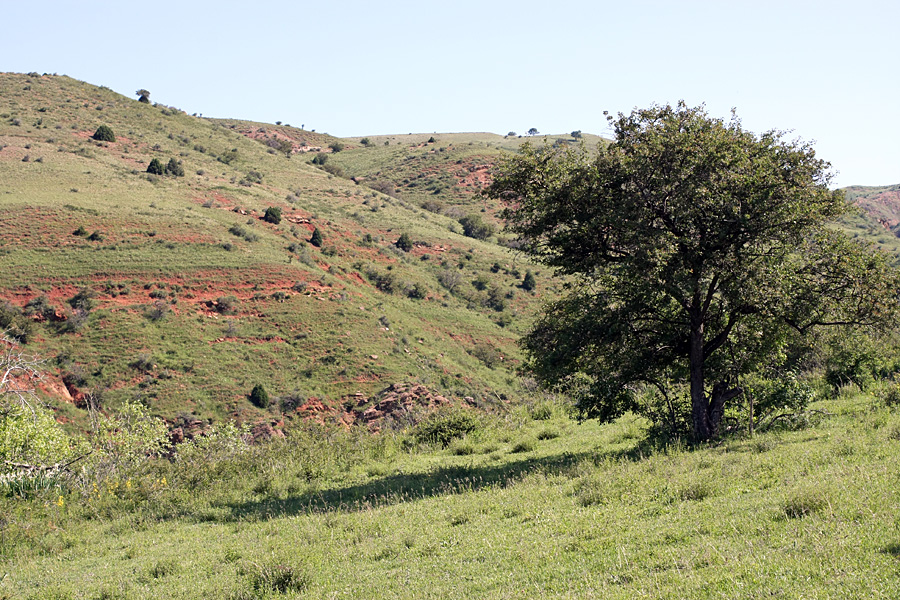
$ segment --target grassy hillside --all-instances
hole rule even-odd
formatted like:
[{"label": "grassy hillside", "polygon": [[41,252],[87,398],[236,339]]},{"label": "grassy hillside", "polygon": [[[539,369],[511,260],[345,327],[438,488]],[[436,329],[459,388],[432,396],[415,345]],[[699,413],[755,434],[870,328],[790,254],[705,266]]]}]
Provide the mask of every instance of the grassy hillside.
[{"label": "grassy hillside", "polygon": [[900,265],[900,215],[900,185],[874,187],[854,186],[843,189],[847,200],[859,208],[858,213],[849,215],[841,220],[841,225],[852,237],[864,239],[891,256],[892,263]]},{"label": "grassy hillside", "polygon": [[374,435],[339,431],[296,430],[284,441],[224,454],[206,447],[203,459],[162,460],[138,474],[80,494],[49,489],[23,498],[0,499],[4,517],[0,549],[0,597],[13,599],[130,598],[723,598],[896,598],[900,590],[900,534],[897,523],[900,414],[873,396],[848,394],[815,403],[817,421],[692,450],[675,447],[659,450],[645,443],[644,423],[628,416],[608,426],[573,422],[558,405],[519,406],[501,418],[483,417],[476,429],[445,447],[419,441],[415,433]]},{"label": "grassy hillside", "polygon": [[[493,237],[479,240],[464,236],[456,214],[421,209],[417,194],[385,194],[346,178],[355,173],[386,172],[412,177],[430,161],[430,150],[397,145],[366,148],[347,139],[345,152],[333,153],[327,146],[337,139],[291,127],[195,117],[169,107],[147,104],[66,77],[0,74],[0,273],[0,299],[35,313],[29,349],[48,360],[45,393],[56,398],[63,418],[83,420],[81,393],[92,393],[108,407],[135,397],[166,417],[270,419],[278,425],[281,410],[262,411],[248,403],[247,394],[256,383],[263,383],[272,396],[325,399],[331,419],[396,382],[417,383],[454,398],[470,397],[474,403],[498,403],[520,394],[516,341],[550,285],[540,278],[537,294],[519,288],[528,266]],[[476,179],[446,201],[463,214],[482,214]],[[341,178],[308,163],[319,150],[348,172]],[[147,174],[151,160],[180,163],[184,176]],[[115,142],[95,141],[91,137],[101,124],[114,130]],[[474,141],[453,160],[480,160]],[[279,225],[262,219],[269,206],[283,211]],[[415,245],[406,253],[394,245],[403,232]],[[418,152],[415,166],[395,165],[402,155]],[[308,243],[315,228],[325,238],[321,248]],[[86,317],[72,304],[95,305]],[[90,302],[72,300],[84,288]]]}]

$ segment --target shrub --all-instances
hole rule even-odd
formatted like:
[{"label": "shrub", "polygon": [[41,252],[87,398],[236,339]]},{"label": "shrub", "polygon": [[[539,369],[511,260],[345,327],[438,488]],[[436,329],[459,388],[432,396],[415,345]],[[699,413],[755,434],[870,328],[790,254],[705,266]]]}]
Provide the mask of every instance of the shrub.
[{"label": "shrub", "polygon": [[78,309],[88,312],[92,310],[95,306],[95,301],[93,300],[96,294],[91,288],[84,287],[71,298],[68,300],[68,304],[74,309]]},{"label": "shrub", "polygon": [[150,320],[155,322],[163,319],[169,313],[169,307],[164,301],[158,300],[146,309],[143,315]]},{"label": "shrub", "polygon": [[232,314],[236,309],[238,302],[237,298],[231,294],[227,296],[221,296],[216,299],[215,306],[217,312],[224,314]]},{"label": "shrub", "polygon": [[497,365],[497,363],[501,361],[502,357],[499,351],[492,346],[486,343],[479,343],[471,350],[471,354],[480,360],[487,367],[492,368]]},{"label": "shrub", "polygon": [[111,128],[106,125],[100,125],[93,135],[92,138],[99,141],[115,142],[116,138]]},{"label": "shrub", "polygon": [[344,171],[340,166],[332,164],[327,164],[322,167],[327,173],[339,177],[344,177]]},{"label": "shrub", "polygon": [[264,409],[268,407],[269,403],[269,396],[262,384],[256,384],[250,393],[249,398],[251,403],[259,408]]},{"label": "shrub", "polygon": [[315,228],[309,241],[309,243],[316,247],[321,247],[323,243],[323,237],[319,229]]},{"label": "shrub", "polygon": [[79,226],[76,230],[73,231],[72,235],[82,237],[87,236],[87,232],[83,226]]},{"label": "shrub", "polygon": [[282,219],[282,210],[277,207],[268,207],[265,212],[263,219],[267,222],[278,225]]},{"label": "shrub", "polygon": [[411,251],[413,247],[413,243],[408,233],[403,232],[400,236],[399,239],[395,242],[395,246],[401,250],[405,252]]},{"label": "shrub", "polygon": [[19,308],[8,302],[0,303],[0,332],[5,332],[5,335],[23,344],[27,342],[32,333],[33,325],[31,321],[24,316]]},{"label": "shrub", "polygon": [[323,153],[318,153],[312,158],[311,163],[315,165],[325,165],[328,159],[328,155]]},{"label": "shrub", "polygon": [[364,147],[368,147],[372,144],[371,140],[367,137],[365,137],[360,140],[360,142]]},{"label": "shrub", "polygon": [[54,320],[56,316],[56,311],[50,304],[47,296],[43,295],[34,298],[24,305],[23,313],[27,316],[39,315],[46,320]]},{"label": "shrub", "polygon": [[475,239],[484,240],[494,234],[494,227],[489,223],[485,222],[480,214],[470,214],[459,219],[458,221],[463,228],[464,235]]},{"label": "shrub", "polygon": [[526,291],[533,291],[536,287],[536,280],[533,273],[529,269],[525,275],[521,285],[522,289]]},{"label": "shrub", "polygon": [[416,426],[413,435],[417,441],[427,443],[439,443],[442,447],[446,447],[455,439],[461,438],[478,430],[481,424],[476,415],[463,409],[454,409],[446,412],[435,412]]},{"label": "shrub", "polygon": [[237,159],[238,153],[237,147],[223,153],[217,157],[217,161],[230,165],[233,161]]},{"label": "shrub", "polygon": [[146,172],[153,175],[164,175],[165,171],[165,168],[160,160],[154,157],[149,164]]},{"label": "shrub", "polygon": [[165,168],[165,173],[174,176],[184,176],[185,172],[182,163],[174,158],[170,158]]},{"label": "shrub", "polygon": [[331,149],[333,153],[337,153],[342,151],[345,147],[343,143],[339,141],[336,141],[330,144],[329,145],[330,150]]}]

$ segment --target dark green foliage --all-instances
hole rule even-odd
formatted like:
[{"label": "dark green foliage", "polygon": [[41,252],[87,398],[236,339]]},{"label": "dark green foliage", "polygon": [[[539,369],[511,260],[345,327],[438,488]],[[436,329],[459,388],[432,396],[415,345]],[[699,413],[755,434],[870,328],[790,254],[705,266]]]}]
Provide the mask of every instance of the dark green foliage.
[{"label": "dark green foliage", "polygon": [[231,314],[237,310],[238,300],[235,296],[231,295],[217,297],[215,301],[214,306],[217,312],[224,314]]},{"label": "dark green foliage", "polygon": [[576,130],[571,132],[571,137],[575,139],[581,139],[583,136],[581,130]]},{"label": "dark green foliage", "polygon": [[259,408],[264,409],[268,407],[269,403],[269,396],[262,384],[256,384],[253,388],[249,396],[249,399],[251,403]]},{"label": "dark green foliage", "polygon": [[528,270],[525,275],[522,282],[521,286],[523,290],[528,291],[533,291],[536,287],[536,280],[532,271]]},{"label": "dark green foliage", "polygon": [[317,153],[311,160],[310,162],[315,165],[319,165],[320,166],[325,165],[328,159],[328,155],[324,153]]},{"label": "dark green foliage", "polygon": [[27,343],[33,331],[33,322],[25,316],[19,308],[5,301],[0,304],[0,334],[3,334],[23,344]]},{"label": "dark green foliage", "polygon": [[114,132],[109,126],[105,125],[100,125],[95,132],[92,137],[94,139],[100,141],[115,142],[116,138]]},{"label": "dark green foliage", "polygon": [[394,292],[397,286],[396,279],[392,273],[388,272],[381,272],[374,269],[368,269],[366,273],[367,278],[373,283],[378,290],[390,294]]},{"label": "dark green foliage", "polygon": [[321,247],[323,243],[323,237],[319,229],[315,228],[309,241],[310,244],[316,247]]},{"label": "dark green foliage", "polygon": [[343,177],[344,173],[343,169],[339,166],[334,164],[327,164],[322,167],[324,171],[328,173],[337,177]]},{"label": "dark green foliage", "polygon": [[165,168],[161,161],[157,158],[153,158],[149,164],[146,172],[150,174],[157,175],[165,175]]},{"label": "dark green foliage", "polygon": [[478,344],[471,350],[471,354],[477,358],[486,366],[492,369],[502,361],[502,356],[498,350],[490,344],[482,342]]},{"label": "dark green foliage", "polygon": [[218,156],[217,160],[225,164],[230,164],[237,159],[238,155],[238,151],[237,147],[227,151]]},{"label": "dark green foliage", "polygon": [[23,308],[23,314],[29,317],[36,316],[44,320],[51,321],[55,319],[56,315],[55,309],[50,305],[49,300],[46,295],[41,295],[30,300]]},{"label": "dark green foliage", "polygon": [[263,175],[259,171],[251,170],[246,174],[242,180],[242,183],[250,185],[254,184],[261,184],[263,179]]},{"label": "dark green foliage", "polygon": [[417,283],[407,289],[407,296],[412,299],[425,299],[427,296],[427,289],[420,284]]},{"label": "dark green foliage", "polygon": [[169,175],[181,177],[184,176],[185,172],[182,163],[174,158],[170,158],[165,168],[165,173]]},{"label": "dark green foliage", "polygon": [[73,297],[68,300],[68,304],[74,309],[83,310],[89,312],[95,307],[96,303],[94,299],[97,293],[89,287],[84,287],[76,293]]},{"label": "dark green foliage", "polygon": [[448,446],[452,440],[463,437],[474,432],[480,428],[481,424],[479,418],[470,411],[459,408],[434,413],[416,426],[413,432],[414,439],[420,442],[429,443],[437,443],[444,447]]},{"label": "dark green foliage", "polygon": [[102,233],[99,231],[93,231],[86,239],[90,241],[101,241],[104,239]]},{"label": "dark green foliage", "polygon": [[169,307],[163,300],[158,300],[144,310],[144,316],[151,321],[155,322],[164,319],[169,312]]},{"label": "dark green foliage", "polygon": [[848,209],[840,193],[829,191],[828,164],[817,158],[809,143],[785,142],[777,131],[756,135],[743,129],[735,117],[730,123],[707,116],[704,110],[683,105],[655,107],[612,118],[616,141],[596,151],[524,147],[522,153],[509,160],[488,191],[490,196],[510,203],[505,215],[523,250],[576,281],[570,294],[552,303],[524,340],[529,366],[544,385],[566,389],[576,397],[585,416],[610,420],[629,410],[640,410],[640,392],[655,387],[674,415],[681,389],[690,388],[691,430],[696,441],[717,436],[727,407],[744,392],[737,377],[780,365],[786,345],[814,327],[832,324],[882,324],[896,310],[897,275],[886,267],[884,258],[826,226]]},{"label": "dark green foliage", "polygon": [[275,207],[268,207],[265,212],[263,219],[267,222],[278,225],[282,219],[282,212],[281,208]]},{"label": "dark green foliage", "polygon": [[145,89],[140,89],[135,92],[139,97],[138,101],[142,103],[149,104],[150,102],[149,98],[151,93]]},{"label": "dark green foliage", "polygon": [[876,378],[882,375],[887,375],[884,363],[886,354],[885,349],[878,347],[871,338],[863,335],[837,336],[831,343],[825,363],[824,380],[831,386],[834,393],[838,392],[841,387],[848,385],[855,385],[862,391],[866,390]]},{"label": "dark green foliage", "polygon": [[333,153],[337,153],[342,151],[345,147],[343,143],[339,141],[336,141],[329,144],[329,148],[331,149]]},{"label": "dark green foliage", "polygon": [[368,137],[365,137],[360,140],[361,146],[362,144],[364,147],[368,147],[373,144],[372,143]]},{"label": "dark green foliage", "polygon": [[399,239],[395,242],[395,246],[401,250],[405,252],[410,252],[413,248],[413,243],[408,233],[405,232],[400,235]]},{"label": "dark green foliage", "polygon": [[73,235],[82,237],[87,235],[87,232],[83,226],[79,226],[72,234]]},{"label": "dark green foliage", "polygon": [[431,137],[430,137],[426,143],[432,144],[437,142],[433,136]]},{"label": "dark green foliage", "polygon": [[474,239],[485,240],[494,234],[494,226],[486,222],[480,214],[474,213],[458,219],[462,226],[465,235]]}]

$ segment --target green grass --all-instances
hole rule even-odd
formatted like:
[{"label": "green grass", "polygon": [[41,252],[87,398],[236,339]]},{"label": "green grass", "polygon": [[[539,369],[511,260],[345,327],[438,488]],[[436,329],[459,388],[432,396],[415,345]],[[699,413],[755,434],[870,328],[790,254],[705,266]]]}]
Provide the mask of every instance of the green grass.
[{"label": "green grass", "polygon": [[[479,241],[464,237],[455,217],[422,210],[412,198],[393,198],[308,165],[309,152],[286,157],[247,135],[279,135],[325,147],[336,138],[288,127],[231,120],[207,120],[164,106],[147,105],[65,77],[0,74],[0,264],[0,298],[20,306],[43,293],[57,309],[85,285],[97,291],[98,310],[76,333],[60,334],[49,324],[38,324],[33,349],[51,362],[48,377],[57,382],[70,367],[85,372],[83,391],[102,391],[111,407],[136,395],[151,405],[156,414],[172,418],[185,410],[203,418],[269,418],[246,402],[247,386],[263,380],[275,396],[296,390],[335,403],[358,391],[371,396],[397,380],[424,383],[447,395],[472,396],[486,403],[522,394],[515,371],[520,355],[514,341],[526,328],[542,297],[518,288],[527,265],[495,240]],[[347,149],[330,157],[369,168],[410,174],[431,164],[432,155],[422,152],[422,164],[394,165],[393,147],[365,149],[348,140]],[[182,160],[185,177],[147,177],[146,168],[152,158]],[[128,366],[139,353],[154,356],[168,377],[138,375]],[[203,303],[230,294],[240,301],[235,316],[214,315]],[[447,201],[467,212],[481,210],[483,202],[471,189]],[[460,158],[486,151],[489,140],[459,136]],[[495,348],[505,359],[489,366],[471,354],[480,344]],[[151,323],[143,315],[158,298],[171,307],[166,317]],[[60,412],[82,424],[87,417],[45,389]],[[117,135],[114,144],[88,139],[100,124],[108,124]],[[368,274],[393,277],[394,292],[378,291]],[[281,208],[285,219],[277,226],[261,219],[269,206]],[[393,247],[402,232],[419,245],[407,254]],[[322,250],[308,245],[312,227],[320,228],[325,240]],[[452,293],[439,281],[448,271],[460,279]],[[101,235],[97,241],[73,234],[80,229]],[[503,304],[487,306],[490,286]],[[555,291],[545,274],[538,292]],[[471,284],[480,277],[490,284],[480,291]],[[392,324],[387,331],[378,322],[383,316]],[[52,359],[65,353],[66,366]],[[292,289],[299,282],[308,286],[303,292]],[[409,289],[426,298],[408,297]]]},{"label": "green grass", "polygon": [[[122,485],[86,500],[73,493],[48,492],[30,500],[4,499],[5,527],[3,533],[0,593],[12,598],[358,597],[429,598],[753,598],[757,597],[894,598],[898,592],[897,450],[900,416],[869,396],[850,396],[816,405],[833,415],[806,429],[766,433],[693,450],[676,446],[658,449],[643,444],[643,423],[630,416],[608,426],[570,421],[560,409],[549,419],[533,420],[525,407],[488,419],[465,440],[471,451],[416,444],[410,435],[298,431],[287,442],[254,448],[243,459],[189,470],[161,462],[125,492]],[[549,426],[559,435],[540,439]],[[160,476],[168,477],[166,488],[157,486]],[[517,451],[526,439],[532,448]]]}]

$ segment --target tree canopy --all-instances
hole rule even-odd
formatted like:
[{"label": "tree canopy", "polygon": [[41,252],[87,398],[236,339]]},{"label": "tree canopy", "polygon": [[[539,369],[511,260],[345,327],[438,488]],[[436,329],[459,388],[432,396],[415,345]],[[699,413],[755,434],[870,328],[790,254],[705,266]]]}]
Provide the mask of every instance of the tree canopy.
[{"label": "tree canopy", "polygon": [[895,309],[897,276],[880,255],[827,226],[848,209],[841,193],[828,190],[830,164],[817,158],[811,144],[786,140],[778,130],[756,135],[743,129],[736,115],[729,121],[709,117],[703,107],[691,108],[681,103],[638,110],[610,119],[615,134],[613,142],[595,151],[525,146],[520,154],[508,160],[486,193],[505,202],[508,228],[519,236],[523,250],[572,280],[569,294],[550,304],[523,340],[529,366],[543,384],[573,392],[584,415],[609,420],[639,407],[638,397],[654,388],[672,420],[680,406],[689,405],[692,434],[698,442],[718,435],[726,406],[742,394],[741,377],[780,360],[789,341],[820,325],[876,325]]}]

